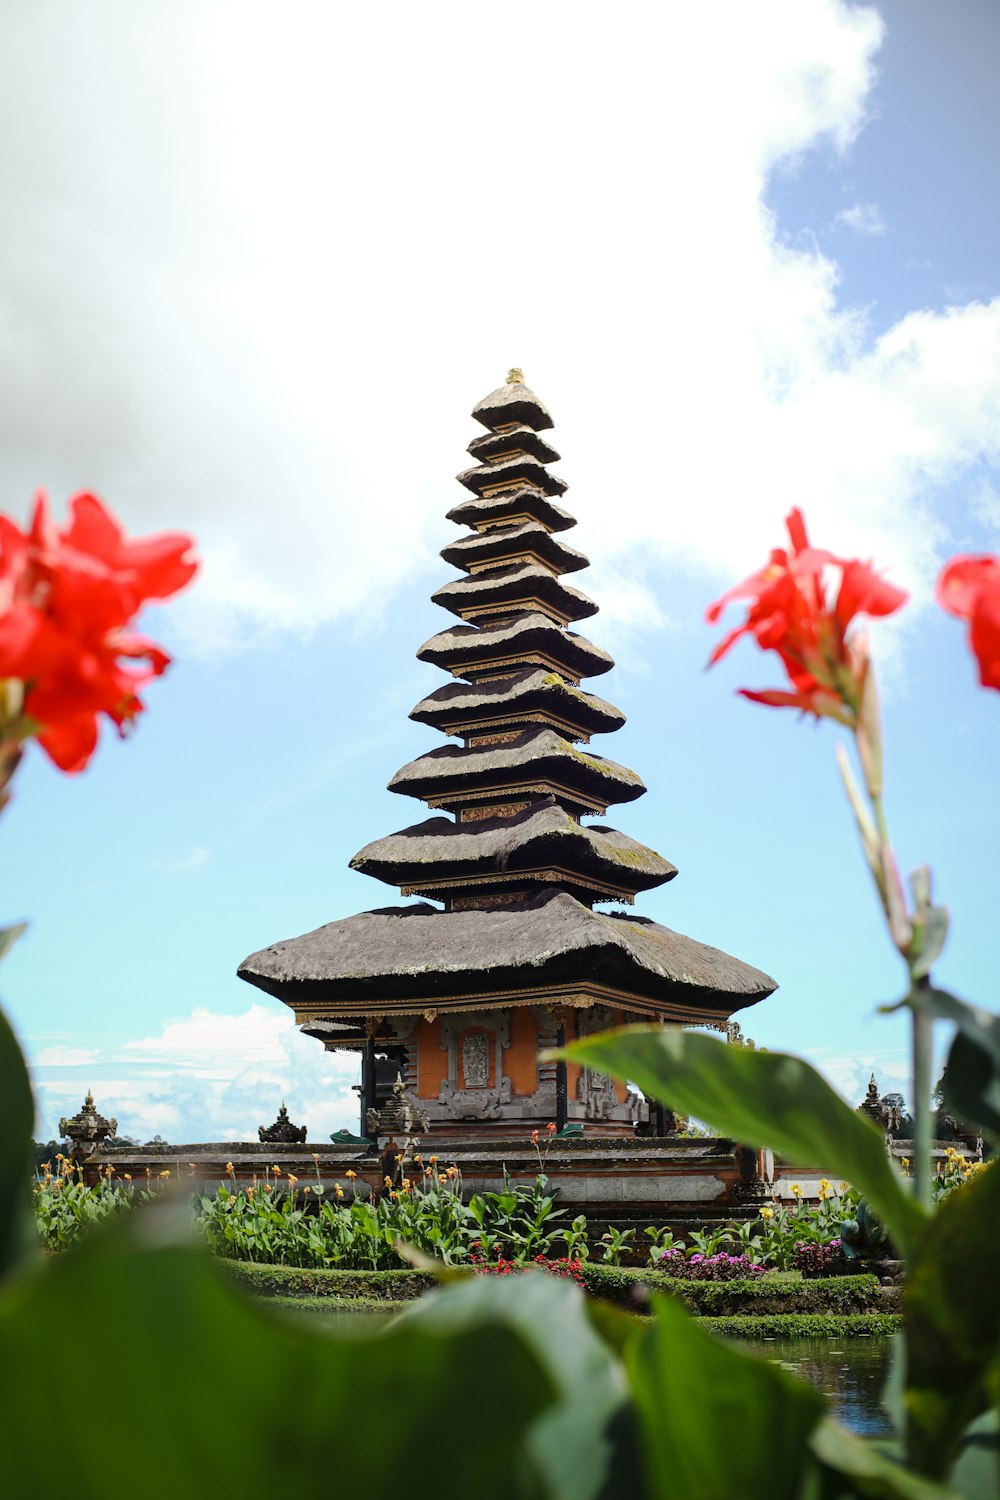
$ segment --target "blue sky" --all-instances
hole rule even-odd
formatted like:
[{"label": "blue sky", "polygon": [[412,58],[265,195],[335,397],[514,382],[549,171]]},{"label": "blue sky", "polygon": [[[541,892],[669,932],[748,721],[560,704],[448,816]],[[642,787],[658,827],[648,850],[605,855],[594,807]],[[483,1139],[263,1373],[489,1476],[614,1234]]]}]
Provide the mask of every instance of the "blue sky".
[{"label": "blue sky", "polygon": [[883,1087],[906,1088],[903,1023],[874,1013],[901,988],[836,782],[833,731],[737,700],[734,688],[777,684],[772,664],[745,645],[708,675],[704,606],[780,541],[783,513],[801,503],[818,542],[875,560],[914,594],[902,621],[874,632],[886,708],[889,816],[903,867],[929,861],[955,921],[939,980],[992,1006],[998,698],[979,689],[960,629],[928,602],[939,561],[957,550],[1000,550],[1000,207],[996,204],[1000,14],[990,3],[846,5],[831,2],[663,15],[660,7],[555,5],[532,12],[532,59],[464,6],[441,6],[431,22],[396,4],[333,25],[322,5],[276,19],[262,5],[176,5],[152,22],[110,5],[94,27],[42,4],[8,7],[2,22],[0,183],[20,230],[0,252],[3,508],[22,517],[39,482],[56,498],[93,486],[135,532],[182,525],[200,537],[206,568],[192,595],[143,622],[177,657],[128,743],[107,737],[87,774],[68,780],[31,754],[3,820],[2,917],[32,922],[2,973],[3,996],[33,1063],[44,1135],[92,1089],[127,1134],[187,1140],[252,1136],[283,1098],[314,1139],[355,1120],[354,1067],[295,1034],[284,1008],[235,979],[237,962],[266,943],[399,897],[346,867],[362,843],[418,820],[423,806],[383,790],[396,768],[437,741],[405,715],[442,678],[413,659],[417,646],[448,619],[428,598],[451,572],[440,560],[475,403],[517,362],[552,411],[579,544],[594,565],[579,581],[603,608],[586,633],[615,654],[617,670],[595,686],[629,715],[626,729],[596,747],[642,773],[650,793],[609,820],[669,856],[681,873],[639,909],[774,973],[780,991],[741,1019],[760,1044],[808,1054],[853,1098],[873,1068]]}]

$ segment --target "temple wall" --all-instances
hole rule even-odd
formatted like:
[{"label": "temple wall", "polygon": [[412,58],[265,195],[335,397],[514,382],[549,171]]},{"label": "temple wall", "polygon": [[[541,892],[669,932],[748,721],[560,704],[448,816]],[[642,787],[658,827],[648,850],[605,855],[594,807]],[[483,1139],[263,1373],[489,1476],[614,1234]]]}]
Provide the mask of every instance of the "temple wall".
[{"label": "temple wall", "polygon": [[417,1096],[424,1099],[437,1099],[442,1083],[448,1078],[448,1055],[442,1044],[440,1019],[429,1022],[422,1018],[417,1025]]},{"label": "temple wall", "polygon": [[504,1071],[511,1081],[515,1095],[533,1095],[538,1085],[537,1053],[538,1049],[538,1025],[532,1010],[526,1007],[511,1009],[510,1047],[504,1053]]}]

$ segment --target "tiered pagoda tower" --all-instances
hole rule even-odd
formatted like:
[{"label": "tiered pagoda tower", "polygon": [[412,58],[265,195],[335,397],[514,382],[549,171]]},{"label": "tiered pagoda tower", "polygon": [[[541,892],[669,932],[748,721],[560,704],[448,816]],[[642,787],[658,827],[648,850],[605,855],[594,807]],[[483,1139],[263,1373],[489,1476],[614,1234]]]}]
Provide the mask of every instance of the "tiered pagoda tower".
[{"label": "tiered pagoda tower", "polygon": [[238,974],[291,1006],[302,1029],[331,1048],[362,1051],[362,1135],[369,1110],[385,1104],[397,1072],[435,1135],[518,1135],[551,1121],[582,1124],[588,1136],[655,1128],[648,1104],[598,1072],[540,1061],[539,1053],[571,1037],[642,1019],[724,1027],[731,1013],[770,995],[775,981],[728,955],[629,912],[596,910],[604,902],[631,906],[637,894],[669,881],[678,872],[669,861],[615,829],[585,821],[645,793],[638,774],[589,750],[591,736],[621,728],[623,713],[579,684],[612,669],[611,657],[568,626],[597,612],[595,603],[563,579],[587,566],[587,558],[561,540],[575,519],[558,503],[567,487],[549,468],[560,457],[544,437],[553,420],[518,371],[474,408],[472,416],[488,430],[468,445],[475,464],[457,477],[469,493],[447,516],[468,530],[441,554],[463,572],[432,597],[463,622],[434,635],[416,654],[454,677],[420,702],[410,717],[460,741],[431,750],[397,772],[388,788],[424,802],[438,814],[364,847],[351,866],[423,900],[351,916],[253,954]]}]

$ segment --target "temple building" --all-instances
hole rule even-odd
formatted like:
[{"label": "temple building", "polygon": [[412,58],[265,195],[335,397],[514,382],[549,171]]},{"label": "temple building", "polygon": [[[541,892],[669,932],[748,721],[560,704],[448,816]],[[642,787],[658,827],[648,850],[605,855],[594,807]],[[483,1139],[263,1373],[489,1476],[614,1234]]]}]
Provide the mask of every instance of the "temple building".
[{"label": "temple building", "polygon": [[361,1136],[372,1135],[398,1078],[433,1138],[519,1137],[551,1121],[596,1135],[664,1134],[663,1113],[599,1072],[543,1060],[544,1051],[571,1038],[638,1020],[725,1028],[731,1014],[772,994],[776,982],[752,966],[631,912],[635,898],[675,877],[671,861],[602,822],[609,808],[637,800],[646,790],[638,773],[591,750],[591,737],[615,732],[625,721],[620,709],[579,685],[614,666],[607,653],[570,627],[596,613],[595,602],[565,579],[588,565],[585,557],[562,540],[575,521],[561,503],[567,485],[549,467],[560,457],[545,437],[553,420],[516,369],[506,383],[477,404],[472,414],[485,430],[468,445],[473,464],[457,476],[466,493],[447,515],[464,530],[440,555],[460,572],[432,596],[459,621],[429,639],[416,654],[451,677],[415,706],[410,717],[456,742],[435,746],[394,774],[389,790],[425,803],[433,815],[363,847],[350,865],[420,901],[363,912],[268,946],[244,960],[239,976],[288,1004],[301,1028],[329,1049],[356,1049],[361,1055]]}]

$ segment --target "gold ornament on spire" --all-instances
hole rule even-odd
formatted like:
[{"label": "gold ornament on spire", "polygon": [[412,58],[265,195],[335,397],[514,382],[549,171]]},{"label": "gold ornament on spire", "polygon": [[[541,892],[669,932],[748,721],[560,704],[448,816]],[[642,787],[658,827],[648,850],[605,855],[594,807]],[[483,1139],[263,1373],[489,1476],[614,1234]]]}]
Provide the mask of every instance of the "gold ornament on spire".
[{"label": "gold ornament on spire", "polygon": [[508,372],[506,379],[506,384],[525,384],[523,372],[519,367],[513,367]]}]

